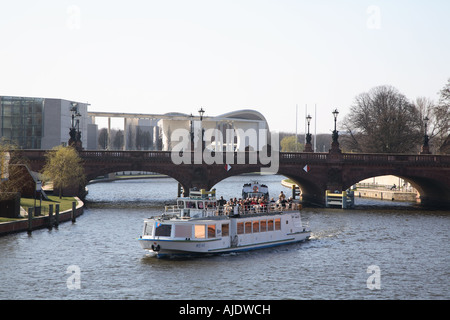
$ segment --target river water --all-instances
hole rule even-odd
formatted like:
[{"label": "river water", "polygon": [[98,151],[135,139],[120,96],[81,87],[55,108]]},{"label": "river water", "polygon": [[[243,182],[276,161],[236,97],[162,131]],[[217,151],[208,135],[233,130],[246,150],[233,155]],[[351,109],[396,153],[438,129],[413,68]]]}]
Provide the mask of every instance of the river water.
[{"label": "river water", "polygon": [[[167,300],[190,299],[271,299],[449,299],[450,259],[450,211],[427,211],[410,204],[356,199],[357,208],[345,210],[341,209],[305,208],[302,214],[303,223],[312,230],[312,238],[307,242],[243,253],[193,258],[159,259],[145,255],[137,240],[140,234],[144,218],[160,213],[165,203],[173,202],[178,184],[170,178],[156,178],[144,180],[131,180],[89,185],[88,203],[85,212],[75,223],[67,222],[52,230],[45,229],[33,231],[31,236],[24,232],[0,237],[0,299],[162,299]],[[239,197],[243,183],[255,179],[268,185],[272,196],[277,196],[281,190],[289,194],[290,190],[281,186],[282,176],[240,176],[227,179],[216,185],[218,196]]]}]

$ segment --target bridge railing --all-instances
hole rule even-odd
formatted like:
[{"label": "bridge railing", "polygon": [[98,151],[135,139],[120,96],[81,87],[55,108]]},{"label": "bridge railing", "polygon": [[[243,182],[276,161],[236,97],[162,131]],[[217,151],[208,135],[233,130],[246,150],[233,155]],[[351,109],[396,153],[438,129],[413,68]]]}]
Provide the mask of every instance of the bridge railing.
[{"label": "bridge railing", "polygon": [[431,163],[450,163],[450,156],[446,155],[422,155],[400,154],[364,154],[342,153],[342,160],[346,162],[386,162],[393,163],[391,162],[408,163],[422,163],[426,164]]},{"label": "bridge railing", "polygon": [[[334,161],[347,163],[358,162],[396,163],[437,164],[450,164],[450,155],[430,155],[408,154],[386,154],[364,153],[342,153],[337,155],[328,153],[308,153],[280,152],[279,157],[280,163],[291,163],[320,162]],[[145,159],[156,162],[172,162],[172,151],[115,151],[93,150],[84,150],[80,152],[80,156],[86,159],[91,158],[104,159],[108,158],[125,159]],[[259,152],[248,151],[244,152],[222,152],[223,163],[227,163],[231,158],[235,164],[240,164],[244,158],[246,164],[255,164],[255,161],[249,162],[249,159],[256,159],[256,164],[259,163],[260,156]],[[24,156],[31,159],[43,159],[48,150],[27,150],[23,149],[18,151]],[[193,160],[193,153],[188,152],[191,156]]]}]

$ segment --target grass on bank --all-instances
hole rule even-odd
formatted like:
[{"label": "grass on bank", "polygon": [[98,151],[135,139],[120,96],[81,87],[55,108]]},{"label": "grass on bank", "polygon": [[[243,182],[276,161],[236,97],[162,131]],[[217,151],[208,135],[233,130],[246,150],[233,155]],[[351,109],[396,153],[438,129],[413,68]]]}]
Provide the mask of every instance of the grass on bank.
[{"label": "grass on bank", "polygon": [[[41,214],[44,215],[48,215],[49,204],[53,204],[53,215],[55,212],[55,204],[60,204],[60,212],[72,209],[72,202],[77,201],[74,197],[63,197],[60,200],[59,196],[47,196],[51,201],[46,200],[42,200],[41,207],[42,205]],[[29,207],[34,207],[35,203],[34,198],[21,198],[20,203],[21,207],[27,212]],[[16,221],[21,219],[4,218],[0,216],[0,222]],[[36,206],[40,205],[39,199],[36,199]]]},{"label": "grass on bank", "polygon": [[[42,200],[43,214],[44,212],[48,213],[48,210],[49,204],[53,204],[53,212],[55,212],[55,204],[59,204],[60,206],[60,212],[62,212],[68,210],[72,208],[72,202],[76,201],[77,200],[73,197],[62,197],[60,200],[59,196],[49,196],[47,197],[51,200],[50,201],[44,200]],[[21,198],[21,205],[26,211],[30,207],[34,207],[35,200],[32,198]],[[36,205],[39,206],[39,199],[36,200]]]}]

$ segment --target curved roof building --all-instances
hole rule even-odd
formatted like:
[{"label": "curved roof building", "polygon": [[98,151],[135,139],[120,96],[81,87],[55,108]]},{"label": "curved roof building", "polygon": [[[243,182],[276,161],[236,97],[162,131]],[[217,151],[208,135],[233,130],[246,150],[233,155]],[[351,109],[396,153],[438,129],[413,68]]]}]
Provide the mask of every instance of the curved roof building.
[{"label": "curved roof building", "polygon": [[[256,150],[260,150],[268,142],[269,129],[267,121],[261,113],[255,110],[249,109],[242,109],[215,116],[203,116],[200,124],[199,124],[200,116],[193,116],[181,113],[166,113],[159,122],[162,132],[163,150],[170,151],[178,141],[172,141],[171,136],[175,129],[184,129],[190,132],[195,131],[200,126],[205,132],[206,147],[217,151],[221,149],[230,151],[247,149]],[[192,124],[197,122],[197,127]]]}]

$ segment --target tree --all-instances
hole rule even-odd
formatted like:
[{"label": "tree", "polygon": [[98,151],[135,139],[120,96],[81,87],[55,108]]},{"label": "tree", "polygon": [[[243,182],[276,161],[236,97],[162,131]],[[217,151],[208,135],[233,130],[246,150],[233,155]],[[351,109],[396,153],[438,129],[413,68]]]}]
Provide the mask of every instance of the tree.
[{"label": "tree", "polygon": [[299,152],[303,151],[304,147],[302,143],[296,142],[296,136],[294,135],[290,136],[286,136],[282,139],[280,143],[282,152]]},{"label": "tree", "polygon": [[62,189],[72,186],[83,184],[85,181],[84,169],[82,165],[82,160],[76,151],[73,147],[66,147],[58,146],[46,153],[46,163],[42,172],[46,180],[49,180],[53,182],[54,188],[59,190],[59,197],[62,198]]},{"label": "tree", "polygon": [[98,143],[99,147],[104,150],[106,150],[108,147],[108,138],[109,140],[108,133],[108,129],[104,128],[103,128],[99,130]]},{"label": "tree", "polygon": [[354,103],[350,109],[350,113],[344,120],[343,125],[348,134],[342,135],[341,142],[346,149],[362,152],[385,153],[396,153],[417,152],[422,136],[421,130],[423,121],[414,105],[402,94],[395,88],[391,86],[379,86],[357,96]]},{"label": "tree", "polygon": [[113,140],[113,148],[116,150],[122,150],[124,145],[124,138],[123,131],[119,129],[117,132],[115,132]]},{"label": "tree", "polygon": [[[436,132],[435,136],[441,151],[443,151],[443,147],[444,143],[448,143],[450,139],[450,77],[445,86],[440,92],[440,96],[439,101],[433,112],[435,116],[436,120],[435,126],[436,128]],[[448,144],[446,148],[448,151]]]},{"label": "tree", "polygon": [[35,189],[35,184],[24,175],[22,170],[28,165],[28,160],[20,156],[18,152],[17,153],[18,146],[3,139],[0,139],[0,200],[9,199],[11,193],[23,192],[26,189]]}]

